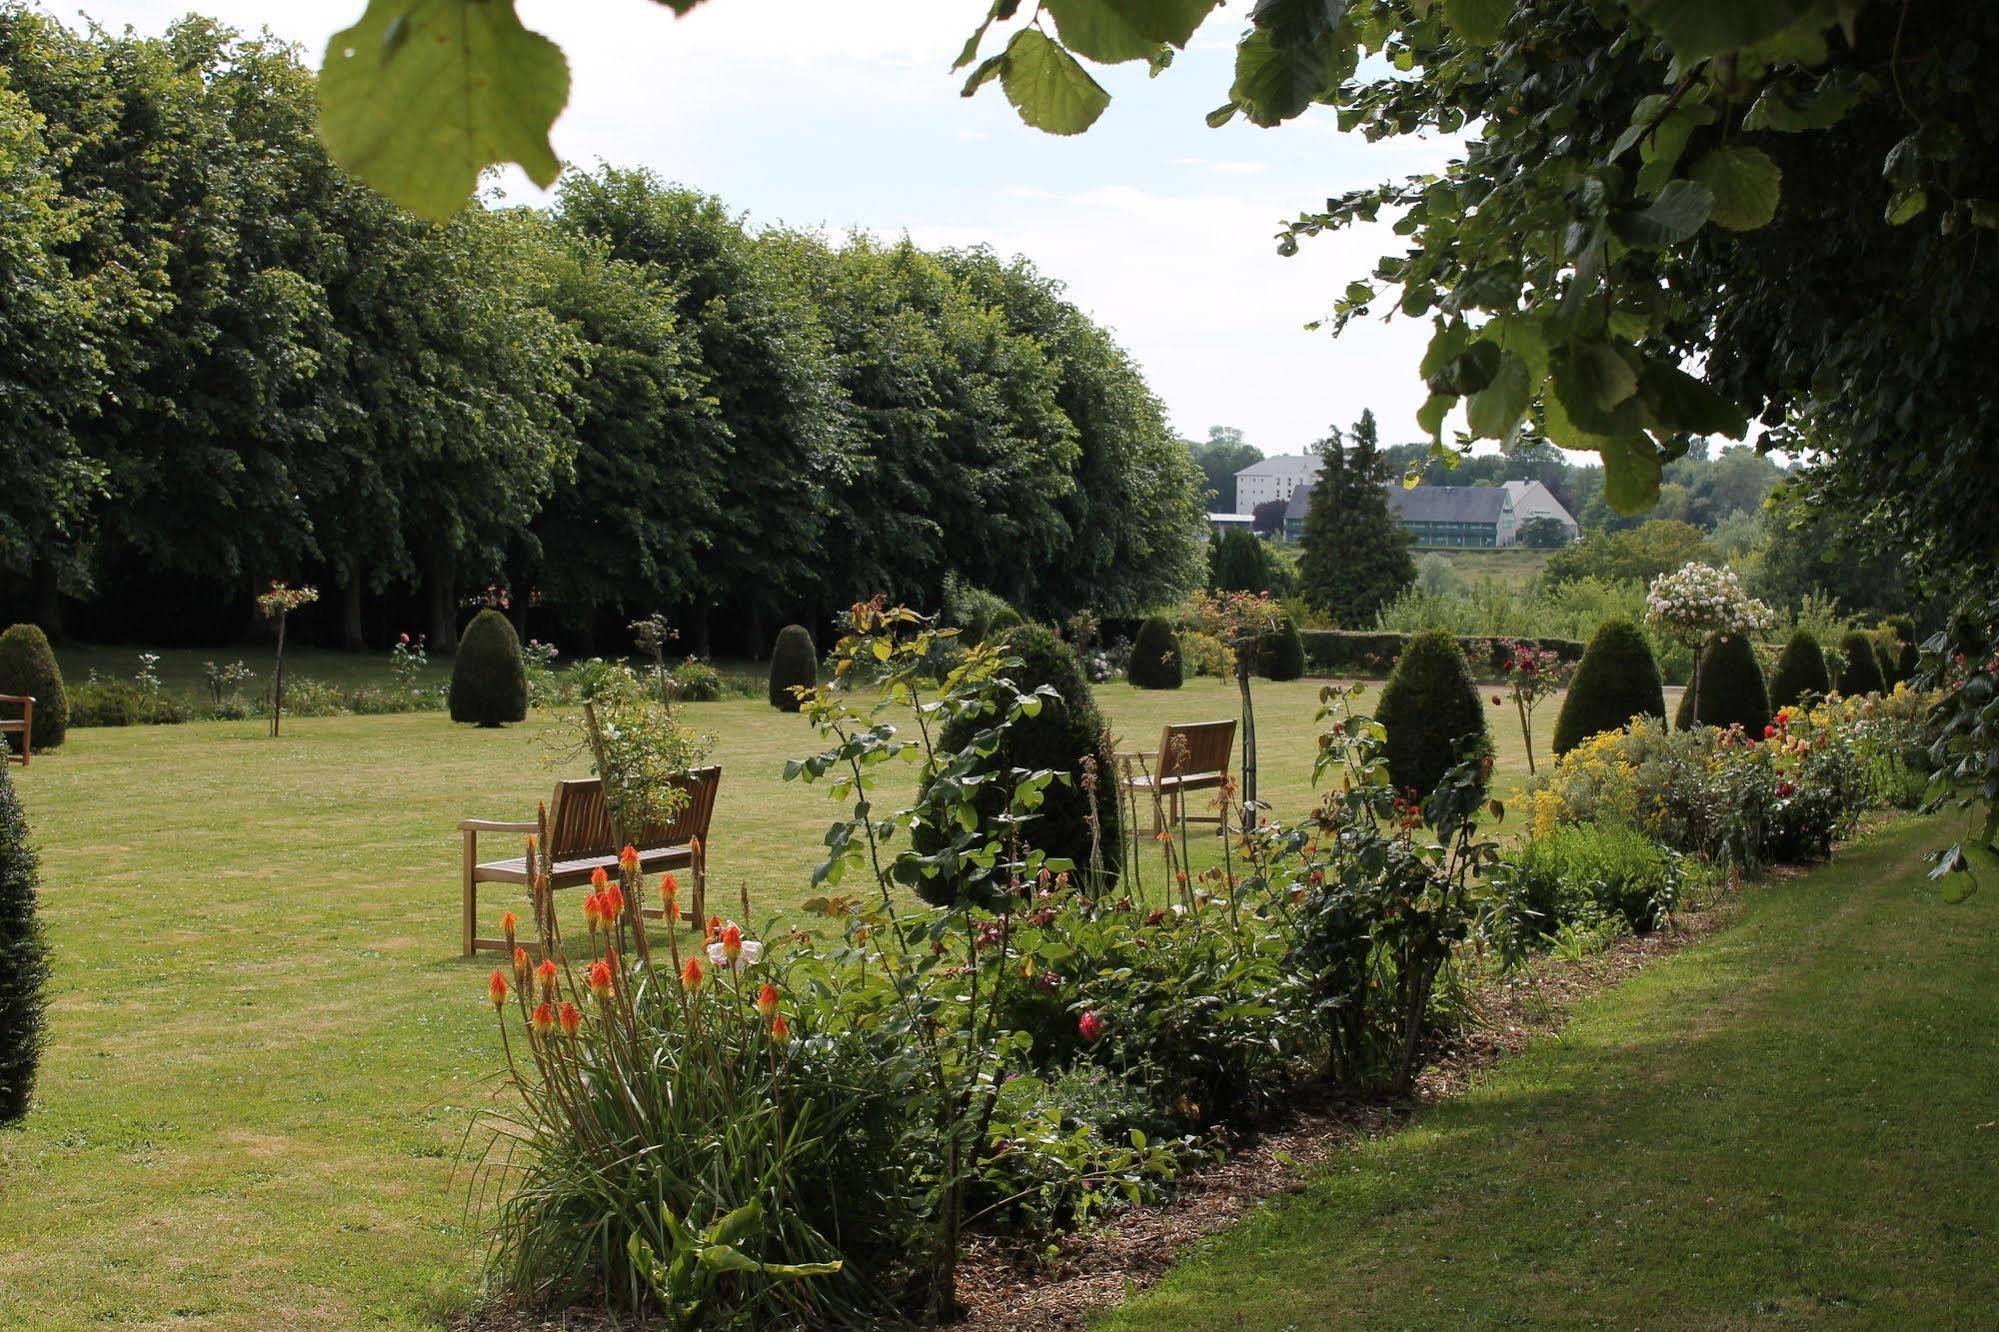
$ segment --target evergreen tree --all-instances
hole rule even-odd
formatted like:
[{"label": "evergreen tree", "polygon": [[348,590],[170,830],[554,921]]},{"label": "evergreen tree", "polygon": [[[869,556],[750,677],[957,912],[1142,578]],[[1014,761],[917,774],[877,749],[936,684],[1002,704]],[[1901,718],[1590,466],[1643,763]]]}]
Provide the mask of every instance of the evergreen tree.
[{"label": "evergreen tree", "polygon": [[1397,791],[1412,791],[1426,798],[1461,757],[1460,743],[1470,737],[1489,744],[1485,712],[1456,639],[1447,630],[1433,629],[1410,636],[1384,689],[1375,717],[1386,729],[1386,755],[1390,778]]},{"label": "evergreen tree", "polygon": [[1221,536],[1210,550],[1210,588],[1217,592],[1273,592],[1281,574],[1268,548],[1263,541],[1247,532],[1232,530]]},{"label": "evergreen tree", "polygon": [[1128,668],[1128,680],[1135,687],[1143,689],[1177,689],[1183,684],[1183,664],[1179,640],[1171,625],[1165,619],[1154,616],[1143,621],[1134,640]]},{"label": "evergreen tree", "polygon": [[1801,629],[1793,634],[1780,655],[1771,681],[1770,692],[1771,704],[1776,707],[1790,707],[1803,702],[1807,695],[1822,697],[1831,690],[1831,680],[1824,654],[1817,640],[1809,631]]},{"label": "evergreen tree", "polygon": [[474,617],[460,638],[449,688],[449,712],[452,720],[490,727],[525,720],[527,704],[526,677],[520,642],[510,621],[498,610],[487,608]]},{"label": "evergreen tree", "polygon": [[27,1111],[45,1033],[46,987],[49,971],[48,951],[37,914],[38,861],[29,841],[25,816],[4,765],[0,765],[0,1125],[16,1121]]},{"label": "evergreen tree", "polygon": [[812,688],[817,682],[818,666],[817,653],[810,631],[802,625],[792,624],[784,627],[779,633],[772,648],[768,684],[768,697],[771,704],[782,712],[795,713],[801,709],[801,700],[793,691],[794,687]]},{"label": "evergreen tree", "polygon": [[1305,523],[1300,568],[1300,590],[1306,602],[1348,628],[1372,625],[1376,614],[1416,579],[1408,534],[1390,512],[1378,447],[1377,429],[1371,411],[1364,411],[1353,427],[1350,445],[1343,445],[1337,431],[1321,444],[1322,466]]},{"label": "evergreen tree", "polygon": [[1666,716],[1661,676],[1648,643],[1641,631],[1629,620],[1615,618],[1601,625],[1589,644],[1567,691],[1554,733],[1554,752],[1559,757],[1595,734],[1624,728],[1635,715],[1662,719]]},{"label": "evergreen tree", "polygon": [[[1770,696],[1753,646],[1746,634],[1733,634],[1710,641],[1701,657],[1699,668],[1698,725],[1724,728],[1739,724],[1750,736],[1760,738],[1772,715]],[[1675,715],[1675,725],[1683,730],[1695,724],[1696,697],[1691,685],[1682,697]]]},{"label": "evergreen tree", "polygon": [[1844,659],[1837,680],[1839,692],[1851,696],[1883,692],[1885,685],[1873,641],[1863,631],[1854,630],[1843,636],[1840,646]]},{"label": "evergreen tree", "polygon": [[[13,625],[0,635],[0,693],[34,697],[32,744],[37,751],[57,748],[63,743],[68,729],[69,706],[63,678],[49,641],[38,626],[24,623]],[[6,745],[0,741],[0,753]]]}]

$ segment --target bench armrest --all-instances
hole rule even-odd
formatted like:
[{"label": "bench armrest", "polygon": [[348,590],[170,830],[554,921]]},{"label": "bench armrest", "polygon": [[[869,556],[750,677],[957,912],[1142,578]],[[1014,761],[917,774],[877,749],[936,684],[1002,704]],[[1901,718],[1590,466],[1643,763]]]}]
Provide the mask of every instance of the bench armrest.
[{"label": "bench armrest", "polygon": [[5,694],[0,694],[0,702],[32,705],[38,700],[33,696],[29,696]]},{"label": "bench armrest", "polygon": [[469,819],[460,822],[459,830],[463,832],[522,833],[534,833],[538,831],[538,824],[533,822],[515,822]]},{"label": "bench armrest", "polygon": [[1154,759],[1158,757],[1157,751],[1131,751],[1127,752],[1117,752],[1113,754],[1114,760],[1123,760],[1127,759],[1140,760]]}]

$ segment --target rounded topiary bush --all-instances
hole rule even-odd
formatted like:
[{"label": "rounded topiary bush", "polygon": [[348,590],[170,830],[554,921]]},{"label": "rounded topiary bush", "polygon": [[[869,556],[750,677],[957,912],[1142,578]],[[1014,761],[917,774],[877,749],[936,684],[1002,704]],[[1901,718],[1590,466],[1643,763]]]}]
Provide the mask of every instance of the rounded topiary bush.
[{"label": "rounded topiary bush", "polygon": [[475,616],[460,636],[449,689],[450,720],[491,727],[526,719],[527,683],[521,647],[511,622],[499,610],[485,609]]},{"label": "rounded topiary bush", "polygon": [[[1002,674],[1024,693],[1045,684],[1053,687],[1062,701],[1047,701],[1035,716],[1022,718],[1006,731],[997,749],[979,764],[979,771],[1003,773],[1014,768],[1069,773],[1069,781],[1048,784],[1036,817],[1022,826],[1026,844],[1050,857],[1068,859],[1083,871],[1091,864],[1090,799],[1083,780],[1082,756],[1094,756],[1098,774],[1094,799],[1101,830],[1100,855],[1106,872],[1116,872],[1119,848],[1119,813],[1112,757],[1103,744],[1104,722],[1081,664],[1072,649],[1042,625],[1023,625],[1006,633],[1005,654],[1022,662]],[[935,876],[912,884],[920,895],[934,904],[952,900],[984,875],[984,871],[955,880]],[[938,744],[945,751],[960,751],[992,718],[954,718],[940,732]],[[1005,783],[994,783],[980,805],[982,817],[999,815],[1009,794]],[[912,841],[918,850],[931,855],[948,843],[937,830],[919,826]]]},{"label": "rounded topiary bush", "polygon": [[1783,708],[1798,705],[1809,696],[1822,697],[1831,691],[1831,677],[1823,652],[1816,638],[1808,631],[1801,629],[1793,634],[1780,655],[1770,683],[1770,700],[1773,707]]},{"label": "rounded topiary bush", "polygon": [[69,702],[57,660],[44,632],[34,624],[20,623],[0,634],[0,693],[35,697],[32,740],[35,751],[55,748],[63,742],[69,725]]},{"label": "rounded topiary bush", "polygon": [[4,765],[0,765],[0,1124],[11,1123],[26,1114],[45,1037],[46,988],[49,971],[48,950],[39,924],[37,904],[37,861],[29,840],[25,816]]},{"label": "rounded topiary bush", "polygon": [[1625,728],[1634,716],[1666,717],[1662,678],[1649,645],[1642,632],[1630,620],[1614,619],[1602,624],[1588,645],[1568,689],[1554,731],[1554,753],[1563,755],[1598,733]]},{"label": "rounded topiary bush", "polygon": [[[1712,640],[1700,658],[1699,671],[1698,724],[1719,727],[1739,725],[1752,736],[1760,738],[1772,715],[1770,698],[1761,667],[1747,635],[1737,634]],[[1676,711],[1675,724],[1683,730],[1695,725],[1695,690],[1690,683]]]},{"label": "rounded topiary bush", "polygon": [[1151,617],[1143,621],[1135,637],[1127,672],[1128,683],[1140,689],[1178,689],[1183,681],[1183,665],[1179,640],[1171,625],[1163,618]]},{"label": "rounded topiary bush", "polygon": [[1485,713],[1466,663],[1453,635],[1435,628],[1409,637],[1383,691],[1375,717],[1386,729],[1386,755],[1391,781],[1398,790],[1412,790],[1426,797],[1459,759],[1459,741],[1474,734],[1481,742],[1488,739]]},{"label": "rounded topiary bush", "polygon": [[794,687],[809,688],[817,684],[817,653],[810,631],[801,625],[791,624],[780,630],[773,645],[769,670],[768,697],[771,704],[783,712],[794,713],[800,711],[801,701],[792,691]]},{"label": "rounded topiary bush", "polygon": [[1301,636],[1289,617],[1283,617],[1275,630],[1262,636],[1257,647],[1257,673],[1273,681],[1288,681],[1300,678],[1304,673],[1306,665],[1305,651]]},{"label": "rounded topiary bush", "polygon": [[1872,642],[1866,634],[1856,630],[1848,633],[1841,640],[1840,648],[1844,661],[1838,674],[1837,683],[1840,693],[1848,695],[1860,695],[1883,692],[1884,682]]}]

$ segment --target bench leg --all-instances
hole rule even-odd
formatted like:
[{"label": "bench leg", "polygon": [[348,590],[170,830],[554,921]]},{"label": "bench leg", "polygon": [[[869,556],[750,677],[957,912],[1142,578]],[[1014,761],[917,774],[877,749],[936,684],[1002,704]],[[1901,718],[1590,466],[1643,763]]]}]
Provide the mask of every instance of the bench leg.
[{"label": "bench leg", "polygon": [[462,910],[463,914],[462,937],[463,956],[470,957],[475,954],[477,903],[477,892],[474,874],[476,863],[476,832],[467,830],[463,837],[462,886]]}]

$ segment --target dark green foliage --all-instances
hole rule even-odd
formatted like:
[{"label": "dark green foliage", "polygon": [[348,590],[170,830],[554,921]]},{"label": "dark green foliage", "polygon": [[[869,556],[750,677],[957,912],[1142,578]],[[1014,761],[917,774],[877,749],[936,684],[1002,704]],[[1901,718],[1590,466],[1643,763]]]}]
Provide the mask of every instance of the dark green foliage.
[{"label": "dark green foliage", "polygon": [[1641,631],[1628,620],[1614,619],[1603,624],[1592,639],[1571,682],[1554,731],[1554,752],[1560,756],[1600,732],[1624,728],[1633,716],[1666,717],[1662,680],[1648,643]]},{"label": "dark green foliage", "polygon": [[1306,666],[1304,645],[1295,625],[1289,617],[1283,617],[1277,629],[1263,636],[1257,645],[1256,672],[1273,681],[1295,680],[1304,674]]},{"label": "dark green foliage", "polygon": [[1882,617],[1877,631],[1893,668],[1884,662],[1884,680],[1887,687],[1912,679],[1918,668],[1920,655],[1914,618],[1906,613]]},{"label": "dark green foliage", "polygon": [[1376,451],[1377,433],[1372,413],[1366,411],[1353,428],[1351,446],[1343,445],[1337,431],[1321,444],[1323,463],[1305,522],[1299,572],[1300,591],[1308,604],[1330,615],[1343,626],[1370,624],[1379,610],[1414,582],[1416,574],[1408,533],[1389,510],[1381,461]]},{"label": "dark green foliage", "polygon": [[[1752,644],[1746,635],[1739,634],[1713,640],[1702,655],[1697,675],[1699,685],[1698,724],[1725,728],[1739,724],[1750,736],[1760,738],[1772,715],[1769,692]],[[1684,730],[1695,724],[1695,690],[1691,683],[1676,710],[1675,725]]]},{"label": "dark green foliage", "polygon": [[45,1037],[44,1018],[47,1003],[48,951],[37,914],[38,870],[23,811],[5,766],[0,764],[0,1124],[11,1123],[26,1114]]},{"label": "dark green foliage", "polygon": [[783,712],[794,713],[800,710],[801,700],[793,692],[793,687],[810,688],[817,683],[817,653],[810,631],[802,625],[792,624],[784,627],[777,636],[771,652],[768,688],[768,697],[771,704]]},{"label": "dark green foliage", "polygon": [[1898,677],[1898,658],[1900,645],[1898,641],[1892,644],[1877,634],[1871,639],[1876,660],[1883,682],[1883,692],[1887,692]]},{"label": "dark green foliage", "polygon": [[1161,617],[1149,617],[1141,625],[1135,637],[1128,669],[1128,682],[1140,689],[1177,689],[1182,685],[1183,669],[1179,640],[1171,625]]},{"label": "dark green foliage", "polygon": [[511,622],[499,611],[487,608],[476,615],[461,635],[449,689],[450,719],[490,727],[525,720],[527,703],[526,675],[520,645]]},{"label": "dark green foliage", "polygon": [[[32,744],[37,752],[58,747],[63,742],[69,725],[69,702],[59,667],[47,637],[37,625],[24,623],[13,625],[0,635],[0,693],[35,697]],[[5,714],[16,717],[19,711],[9,704]]]},{"label": "dark green foliage", "polygon": [[1243,531],[1228,531],[1216,541],[1210,552],[1210,586],[1213,591],[1277,592],[1284,577],[1266,543],[1259,538]]},{"label": "dark green foliage", "polygon": [[1856,630],[1848,633],[1841,640],[1840,649],[1845,659],[1840,669],[1837,682],[1839,691],[1845,695],[1860,695],[1883,692],[1884,682],[1873,642],[1865,633]]},{"label": "dark green foliage", "polygon": [[1770,683],[1770,700],[1774,708],[1791,707],[1804,701],[1807,695],[1822,697],[1831,691],[1831,678],[1823,652],[1815,637],[1801,628],[1793,634],[1780,655]]},{"label": "dark green foliage", "polygon": [[[1399,632],[1324,630],[1304,630],[1300,635],[1309,668],[1320,674],[1347,677],[1384,678],[1391,670],[1410,636]],[[1476,678],[1497,680],[1504,676],[1503,662],[1509,651],[1509,644],[1518,641],[1543,650],[1554,651],[1563,662],[1576,663],[1584,656],[1584,644],[1578,641],[1552,638],[1520,639],[1476,635],[1457,637],[1458,644]]]},{"label": "dark green foliage", "polygon": [[1489,743],[1484,710],[1457,642],[1446,630],[1428,630],[1411,637],[1384,689],[1375,716],[1387,730],[1386,749],[1390,778],[1395,787],[1427,796],[1460,757],[1460,741],[1473,736],[1481,743]]},{"label": "dark green foliage", "polygon": [[[982,767],[987,772],[1048,769],[1070,775],[1047,786],[1038,815],[1024,825],[1023,835],[1029,847],[1084,868],[1090,866],[1092,838],[1087,819],[1089,798],[1083,785],[1081,757],[1094,755],[1099,771],[1094,807],[1101,824],[1101,858],[1107,871],[1114,871],[1118,863],[1119,815],[1111,757],[1102,742],[1104,722],[1081,664],[1071,649],[1046,627],[1029,624],[1012,629],[1006,637],[1006,655],[1021,658],[1021,665],[1004,673],[1023,692],[1048,684],[1060,695],[1061,702],[1048,701],[1036,716],[1017,721]],[[938,741],[943,750],[961,750],[976,732],[990,724],[990,718],[956,719],[944,726]],[[918,891],[933,903],[950,899],[964,885],[927,879]],[[914,843],[928,854],[940,845],[934,833],[920,828]],[[993,809],[981,812],[996,816],[1005,794],[997,782],[992,789]]]}]

